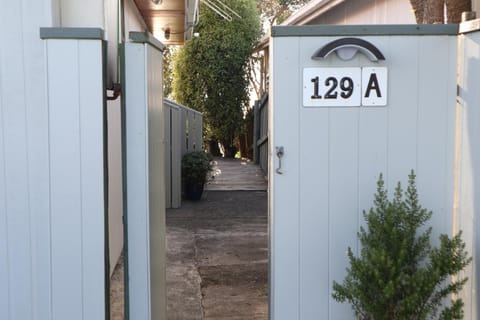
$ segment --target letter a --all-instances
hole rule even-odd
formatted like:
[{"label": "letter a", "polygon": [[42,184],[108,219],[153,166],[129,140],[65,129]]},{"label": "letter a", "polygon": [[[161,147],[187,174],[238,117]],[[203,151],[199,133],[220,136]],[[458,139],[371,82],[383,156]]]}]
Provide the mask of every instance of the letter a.
[{"label": "letter a", "polygon": [[370,76],[367,87],[365,93],[365,98],[369,98],[370,96],[370,92],[375,89],[376,95],[379,99],[382,95],[381,94],[380,88],[377,77],[376,73],[372,73]]}]

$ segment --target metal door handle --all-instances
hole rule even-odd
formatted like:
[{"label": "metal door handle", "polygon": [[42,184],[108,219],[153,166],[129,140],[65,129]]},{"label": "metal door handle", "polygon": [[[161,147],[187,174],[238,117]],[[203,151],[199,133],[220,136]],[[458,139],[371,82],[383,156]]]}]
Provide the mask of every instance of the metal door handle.
[{"label": "metal door handle", "polygon": [[283,174],[282,168],[282,164],[281,162],[282,158],[284,155],[284,147],[282,146],[278,146],[280,147],[276,147],[276,154],[279,159],[279,165],[276,171],[279,174]]}]

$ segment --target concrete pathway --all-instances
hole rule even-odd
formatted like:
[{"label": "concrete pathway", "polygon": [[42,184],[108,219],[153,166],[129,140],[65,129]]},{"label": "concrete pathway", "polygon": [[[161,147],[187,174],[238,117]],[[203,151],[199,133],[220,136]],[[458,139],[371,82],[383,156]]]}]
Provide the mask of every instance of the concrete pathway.
[{"label": "concrete pathway", "polygon": [[[268,318],[267,271],[268,266],[267,203],[267,183],[259,167],[246,160],[217,158],[215,162],[213,177],[207,185],[202,200],[195,202],[183,200],[181,209],[167,209],[167,320],[173,320],[263,320]],[[112,280],[111,296],[112,320],[123,320],[123,264],[116,267]]]},{"label": "concrete pathway", "polygon": [[167,240],[168,246],[167,269],[167,311],[169,320],[203,319],[207,320],[224,319],[251,320],[268,318],[268,296],[267,292],[268,276],[268,252],[267,183],[260,168],[248,160],[216,158],[214,162],[214,169],[211,178],[207,184],[201,201],[195,202],[183,201],[180,209],[167,209]]},{"label": "concrete pathway", "polygon": [[251,320],[268,318],[267,295],[268,242],[267,229],[267,204],[266,191],[206,191],[202,200],[198,202],[184,201],[181,209],[171,209],[167,211],[168,246],[167,269],[167,305],[168,319],[174,320],[205,319],[238,319]]},{"label": "concrete pathway", "polygon": [[241,190],[246,191],[267,191],[267,181],[262,170],[261,170],[259,166],[246,159],[215,158],[211,177],[206,185],[206,190],[215,191],[237,191]]}]

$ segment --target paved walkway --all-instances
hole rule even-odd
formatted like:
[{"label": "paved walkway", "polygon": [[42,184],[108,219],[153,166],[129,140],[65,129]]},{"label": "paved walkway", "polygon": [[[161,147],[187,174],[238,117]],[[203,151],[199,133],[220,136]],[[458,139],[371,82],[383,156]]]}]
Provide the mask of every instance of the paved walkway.
[{"label": "paved walkway", "polygon": [[[183,200],[181,209],[167,209],[167,320],[173,320],[263,320],[268,318],[267,277],[268,260],[267,209],[267,183],[260,169],[249,161],[217,158],[212,178],[207,185],[202,200],[195,202]],[[112,319],[119,320],[123,319],[122,307],[123,286],[118,284],[123,268],[119,265],[112,278]]]},{"label": "paved walkway", "polygon": [[168,209],[167,214],[167,238],[168,246],[167,269],[167,311],[169,320],[209,320],[220,319],[243,320],[268,319],[267,296],[268,260],[267,205],[266,191],[206,191],[202,200],[198,202],[184,201],[180,209]]},{"label": "paved walkway", "polygon": [[246,159],[237,159],[215,158],[214,162],[214,166],[211,179],[207,182],[206,189],[212,191],[267,191],[267,182],[262,171],[259,166]]}]

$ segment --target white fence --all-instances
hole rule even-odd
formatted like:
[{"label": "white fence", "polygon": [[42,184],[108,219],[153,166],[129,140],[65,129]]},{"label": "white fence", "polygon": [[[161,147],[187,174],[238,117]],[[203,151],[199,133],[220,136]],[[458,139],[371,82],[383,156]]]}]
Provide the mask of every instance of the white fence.
[{"label": "white fence", "polygon": [[166,208],[176,208],[180,207],[182,194],[181,185],[181,160],[183,155],[189,152],[202,150],[202,114],[199,112],[179,104],[169,99],[164,99],[165,115],[165,121],[166,159],[165,163],[166,169]]},{"label": "white fence", "polygon": [[466,242],[468,252],[474,256],[473,263],[467,267],[465,274],[469,279],[461,296],[465,304],[465,319],[478,319],[480,302],[478,291],[480,287],[480,202],[480,108],[480,91],[478,87],[480,80],[480,32],[478,26],[465,23],[461,29],[466,33],[459,36],[458,94],[456,112],[456,142],[457,150],[455,168],[456,168],[455,183],[454,224],[454,231],[463,230],[463,238]]},{"label": "white fence", "polygon": [[106,236],[107,205],[105,177],[106,152],[104,82],[103,72],[104,54],[101,29],[78,29],[57,33],[58,29],[42,29],[41,34],[43,41],[38,38],[38,29],[34,28],[36,40],[29,39],[30,52],[20,55],[15,41],[10,42],[11,59],[4,55],[5,51],[0,54],[0,101],[0,203],[0,319],[71,319],[76,320],[105,319],[107,300],[106,291],[109,274],[105,259],[108,240]]},{"label": "white fence", "polygon": [[[272,77],[270,97],[270,148],[271,278],[271,315],[274,320],[355,319],[350,306],[334,301],[331,295],[333,281],[341,282],[345,276],[348,263],[346,251],[349,246],[357,254],[359,249],[356,235],[363,222],[362,210],[371,208],[379,172],[383,173],[390,193],[398,181],[405,183],[411,169],[415,169],[421,204],[433,211],[432,223],[435,237],[440,233],[452,233],[454,154],[457,47],[457,31],[455,26],[366,26],[361,27],[343,26],[309,26],[309,28],[277,28],[273,30]],[[325,81],[319,81],[308,72],[347,72],[388,68],[388,83],[379,82],[379,87],[389,97],[385,106],[361,105],[359,99],[346,108],[336,101],[321,101],[333,105],[311,106],[308,100],[325,94],[321,90]],[[334,53],[323,59],[311,59],[320,48],[331,48],[334,40],[352,38],[366,40],[383,53],[385,60],[372,61],[368,52],[364,55],[361,50],[350,60],[340,58]],[[277,147],[284,147],[283,157],[277,157]],[[339,92],[336,98],[350,97],[346,92],[342,97]],[[351,88],[343,84],[344,91]],[[389,87],[384,91],[383,84]]]},{"label": "white fence", "polygon": [[166,241],[165,218],[165,159],[164,152],[165,148],[163,94],[163,76],[162,55],[163,45],[148,34],[130,32],[130,42],[125,43],[125,127],[127,212],[126,213],[127,232],[126,239],[126,269],[128,282],[126,283],[129,319],[166,319]]}]

